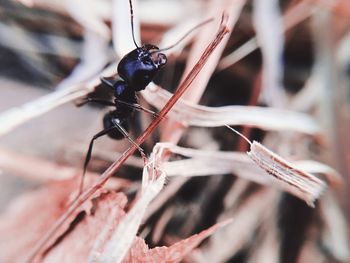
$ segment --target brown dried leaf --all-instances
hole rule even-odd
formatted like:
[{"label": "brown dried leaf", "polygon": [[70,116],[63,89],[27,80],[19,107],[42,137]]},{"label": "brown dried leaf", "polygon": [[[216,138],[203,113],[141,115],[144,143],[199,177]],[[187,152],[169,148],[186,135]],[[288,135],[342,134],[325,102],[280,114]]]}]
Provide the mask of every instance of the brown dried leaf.
[{"label": "brown dried leaf", "polygon": [[65,235],[61,241],[46,254],[43,262],[49,263],[60,262],[75,262],[78,258],[80,262],[88,262],[89,258],[93,262],[94,254],[91,255],[91,251],[100,252],[110,237],[113,230],[120,221],[125,216],[124,208],[127,202],[126,196],[122,193],[112,193],[105,194],[93,200],[93,205],[86,215],[84,215],[82,221],[78,222],[72,231]]},{"label": "brown dried leaf", "polygon": [[215,232],[228,224],[232,220],[226,220],[211,227],[201,232],[186,239],[180,241],[169,247],[158,247],[151,249],[148,248],[143,239],[139,238],[135,239],[132,247],[129,252],[127,256],[123,261],[123,263],[137,263],[166,262],[170,262],[174,263],[179,262],[191,251],[199,245],[203,240],[211,235]]},{"label": "brown dried leaf", "polygon": [[96,258],[97,261],[108,262],[112,263],[115,262],[119,262],[125,257],[135,238],[143,217],[149,204],[158,194],[163,188],[165,180],[165,175],[157,163],[162,160],[164,148],[158,147],[154,147],[153,151],[143,171],[142,186],[142,192],[135,204],[114,230],[110,239],[103,250],[100,258]]},{"label": "brown dried leaf", "polygon": [[[24,262],[29,253],[39,238],[49,229],[52,224],[63,212],[72,200],[70,200],[71,194],[76,188],[77,184],[76,180],[69,179],[50,183],[36,191],[27,193],[19,197],[11,204],[0,218],[0,229],[1,233],[0,240],[0,262]],[[69,226],[72,221],[83,208],[74,212],[65,224],[61,226],[60,230],[56,236],[57,237],[63,233]],[[84,208],[86,208],[90,203],[87,203]]]},{"label": "brown dried leaf", "polygon": [[[0,221],[0,228],[2,232],[0,243],[0,249],[2,253],[0,258],[1,262],[24,262],[36,240],[62,212],[70,201],[67,197],[72,190],[77,188],[74,180],[66,180],[53,183],[35,192],[23,196],[14,202]],[[79,211],[79,217],[77,217],[78,212],[74,214],[75,222],[71,221],[62,228],[54,243],[47,249],[42,260],[47,263],[62,262],[73,262],[78,259],[83,262],[98,262],[99,257],[111,240],[113,233],[117,229],[121,219],[125,216],[124,208],[127,201],[125,195],[121,193],[107,193],[95,198],[84,211]],[[226,225],[230,221],[225,221],[187,239],[181,241],[169,247],[160,247],[149,250],[143,239],[135,237],[130,251],[124,262],[163,262],[163,260],[178,262],[204,239],[212,234],[218,229]],[[150,183],[147,187],[154,187]],[[120,241],[125,238],[121,237]]]}]

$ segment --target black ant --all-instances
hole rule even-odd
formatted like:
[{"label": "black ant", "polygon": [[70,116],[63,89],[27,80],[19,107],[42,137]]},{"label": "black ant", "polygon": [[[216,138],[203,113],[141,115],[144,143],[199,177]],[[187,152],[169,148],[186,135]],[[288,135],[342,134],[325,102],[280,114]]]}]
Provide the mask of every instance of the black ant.
[{"label": "black ant", "polygon": [[101,82],[114,90],[114,102],[95,98],[87,98],[78,106],[81,106],[89,102],[93,102],[108,106],[116,107],[115,109],[106,113],[103,119],[104,129],[92,137],[90,142],[87,154],[85,159],[82,177],[79,190],[79,194],[82,192],[84,179],[88,164],[90,160],[94,141],[101,136],[107,135],[113,139],[119,140],[124,138],[128,139],[130,143],[135,144],[143,158],[145,156],[143,149],[132,140],[129,136],[127,123],[129,118],[135,110],[141,110],[156,115],[157,114],[140,106],[137,102],[136,92],[144,90],[147,86],[155,77],[158,72],[167,62],[167,56],[161,52],[172,48],[178,44],[194,30],[203,25],[211,21],[212,19],[207,20],[199,24],[186,33],[181,39],[174,44],[164,49],[160,49],[156,46],[149,44],[145,44],[140,47],[137,45],[134,34],[133,13],[132,0],[129,1],[131,21],[132,37],[136,48],[124,56],[118,64],[117,70],[120,80],[111,81],[107,78],[101,77]]}]

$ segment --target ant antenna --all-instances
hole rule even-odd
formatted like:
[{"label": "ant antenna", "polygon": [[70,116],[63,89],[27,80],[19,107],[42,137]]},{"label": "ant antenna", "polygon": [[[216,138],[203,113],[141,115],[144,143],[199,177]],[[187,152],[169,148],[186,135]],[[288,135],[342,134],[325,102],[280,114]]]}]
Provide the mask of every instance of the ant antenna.
[{"label": "ant antenna", "polygon": [[183,40],[190,34],[197,29],[202,26],[214,20],[214,18],[210,18],[202,22],[195,26],[191,29],[184,35],[175,43],[170,46],[169,46],[165,48],[160,49],[153,52],[150,53],[157,53],[165,51],[170,49],[174,47],[180,43]]},{"label": "ant antenna", "polygon": [[139,48],[139,47],[136,42],[134,32],[134,22],[133,24],[134,16],[133,11],[132,0],[129,0],[130,12],[131,19],[131,23],[132,35],[133,41],[136,47]]},{"label": "ant antenna", "polygon": [[241,133],[239,132],[235,129],[231,127],[230,126],[225,124],[226,127],[241,137],[251,146],[252,146],[252,142],[245,136]]}]

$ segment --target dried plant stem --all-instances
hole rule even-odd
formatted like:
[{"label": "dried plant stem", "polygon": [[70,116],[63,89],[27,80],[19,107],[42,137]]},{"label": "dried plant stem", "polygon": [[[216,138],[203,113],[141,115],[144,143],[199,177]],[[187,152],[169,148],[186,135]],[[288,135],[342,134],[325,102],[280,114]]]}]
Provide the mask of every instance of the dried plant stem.
[{"label": "dried plant stem", "polygon": [[[57,235],[57,232],[64,223],[73,213],[79,207],[87,200],[94,195],[97,191],[103,187],[103,186],[113,174],[115,174],[128,157],[132,155],[137,149],[136,145],[132,145],[123,153],[121,157],[112,164],[101,176],[99,181],[94,185],[83,192],[77,199],[55,223],[39,241],[33,250],[27,262],[32,262],[40,256],[45,249],[47,244]],[[137,145],[141,145],[159,124],[190,85],[201,70],[209,57],[224,37],[229,31],[226,25],[228,17],[224,12],[219,30],[215,38],[208,46],[200,58],[191,71],[180,85],[176,92],[145,131],[135,141]]]},{"label": "dried plant stem", "polygon": [[[11,131],[18,126],[31,119],[39,116],[67,102],[72,101],[81,97],[85,96],[93,91],[97,85],[101,83],[99,78],[100,77],[96,76],[86,83],[84,85],[82,84],[73,85],[69,87],[63,89],[59,89],[51,93],[17,107],[12,108],[5,111],[0,114],[0,136],[5,134]],[[111,72],[114,72],[117,67],[114,64],[109,67],[105,69],[102,75],[112,75]]]}]

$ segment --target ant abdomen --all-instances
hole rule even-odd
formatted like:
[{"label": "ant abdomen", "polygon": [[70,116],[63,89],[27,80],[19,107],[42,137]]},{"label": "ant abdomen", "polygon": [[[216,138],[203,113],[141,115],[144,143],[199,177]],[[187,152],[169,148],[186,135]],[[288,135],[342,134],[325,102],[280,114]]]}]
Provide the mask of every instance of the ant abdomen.
[{"label": "ant abdomen", "polygon": [[117,123],[122,126],[125,130],[125,131],[129,131],[129,127],[127,119],[123,118],[120,118],[120,116],[116,116],[115,110],[110,112],[106,113],[103,119],[103,125],[105,130],[110,130],[107,134],[110,138],[118,140],[124,139],[125,138],[125,134],[123,134],[120,130],[116,129],[112,129],[115,127],[115,123]]}]

